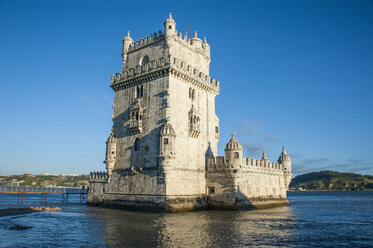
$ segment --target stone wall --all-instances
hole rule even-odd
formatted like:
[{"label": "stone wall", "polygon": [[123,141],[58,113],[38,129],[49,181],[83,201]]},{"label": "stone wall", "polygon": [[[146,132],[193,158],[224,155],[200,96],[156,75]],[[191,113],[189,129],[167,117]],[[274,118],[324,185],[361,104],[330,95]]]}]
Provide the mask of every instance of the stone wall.
[{"label": "stone wall", "polygon": [[225,162],[224,157],[208,158],[206,171],[207,189],[211,206],[217,208],[253,208],[262,207],[268,205],[287,204],[286,195],[286,191],[288,186],[285,181],[287,174],[284,172],[281,164],[247,158],[242,158],[242,163],[238,166],[233,166]]}]

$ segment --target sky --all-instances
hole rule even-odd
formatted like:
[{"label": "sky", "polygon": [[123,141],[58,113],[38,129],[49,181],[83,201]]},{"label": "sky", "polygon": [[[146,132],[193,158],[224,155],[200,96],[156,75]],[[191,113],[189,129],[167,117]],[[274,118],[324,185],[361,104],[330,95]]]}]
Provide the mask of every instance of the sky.
[{"label": "sky", "polygon": [[283,144],[291,158],[294,174],[325,170],[373,174],[373,0],[308,0],[200,1],[80,1],[58,0],[34,1],[0,0],[0,175],[31,173],[79,174],[105,170],[105,142],[111,131],[113,92],[109,86],[110,75],[121,71],[121,42],[129,30],[134,41],[164,28],[163,23],[171,11],[176,24],[176,29],[184,34],[196,30],[201,38],[205,37],[211,48],[210,76],[220,81],[220,93],[216,98],[216,112],[220,120],[219,156],[224,155],[224,148],[233,131],[244,148],[244,156],[259,159],[264,150],[270,161],[276,162]]}]

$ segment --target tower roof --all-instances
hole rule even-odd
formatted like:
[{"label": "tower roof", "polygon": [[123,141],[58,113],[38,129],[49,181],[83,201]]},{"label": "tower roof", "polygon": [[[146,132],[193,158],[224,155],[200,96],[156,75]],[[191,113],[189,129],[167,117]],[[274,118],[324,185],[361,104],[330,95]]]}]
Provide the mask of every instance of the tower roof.
[{"label": "tower roof", "polygon": [[124,40],[128,40],[132,42],[133,42],[132,38],[130,36],[130,32],[129,30],[125,38],[124,39]]},{"label": "tower roof", "polygon": [[263,151],[262,159],[261,160],[265,161],[269,161],[266,155],[265,151]]},{"label": "tower roof", "polygon": [[165,23],[171,23],[169,22],[176,24],[176,23],[172,17],[172,15],[170,11],[169,16],[166,20]]},{"label": "tower roof", "polygon": [[116,141],[116,137],[115,139],[114,134],[112,131],[107,141],[107,143],[117,142]]},{"label": "tower roof", "polygon": [[283,161],[289,161],[291,160],[289,155],[286,153],[285,146],[283,146],[281,155],[279,156],[278,161],[279,163]]},{"label": "tower roof", "polygon": [[237,140],[235,136],[235,133],[232,133],[232,137],[228,143],[227,142],[226,149],[230,149],[230,150],[234,149],[238,149],[242,150],[242,146]]},{"label": "tower roof", "polygon": [[170,136],[175,136],[175,132],[171,124],[167,123],[165,124],[164,124],[160,131],[160,135],[163,136],[167,135]]}]

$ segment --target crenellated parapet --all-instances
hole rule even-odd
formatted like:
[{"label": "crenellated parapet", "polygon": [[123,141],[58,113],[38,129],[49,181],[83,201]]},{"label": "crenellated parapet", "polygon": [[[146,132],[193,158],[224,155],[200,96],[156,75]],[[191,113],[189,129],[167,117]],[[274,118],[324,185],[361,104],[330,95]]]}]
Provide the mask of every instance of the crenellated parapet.
[{"label": "crenellated parapet", "polygon": [[217,93],[219,92],[220,86],[220,82],[211,77],[207,74],[204,73],[197,68],[190,65],[185,61],[184,62],[181,58],[171,57],[170,62],[171,69],[171,74],[176,77],[184,81],[187,81],[192,83],[200,87],[209,89]]},{"label": "crenellated parapet", "polygon": [[107,183],[108,179],[108,174],[105,172],[92,172],[90,173],[89,182],[92,183]]},{"label": "crenellated parapet", "polygon": [[134,42],[129,45],[128,53],[130,53],[148,46],[153,45],[153,44],[158,42],[164,40],[164,34],[162,34],[162,31],[157,31],[159,32],[154,32],[153,34],[149,34],[148,36],[138,39]]},{"label": "crenellated parapet", "polygon": [[126,69],[123,73],[116,73],[115,75],[111,75],[111,79],[110,82],[111,86],[114,90],[118,90],[153,80],[159,77],[171,75],[181,80],[188,82],[197,86],[214,92],[218,94],[220,86],[220,82],[212,78],[208,75],[202,72],[198,69],[188,64],[180,58],[177,58],[170,56],[166,57],[163,57],[156,59],[150,61],[141,66],[137,64],[136,68],[130,68]]},{"label": "crenellated parapet", "polygon": [[253,172],[267,174],[279,174],[283,175],[287,173],[284,169],[282,164],[266,161],[249,158],[243,157],[240,163],[233,164],[225,162],[225,157],[221,156],[216,157],[211,157],[207,158],[207,166],[206,168],[207,172],[231,172],[235,173],[240,172]]}]

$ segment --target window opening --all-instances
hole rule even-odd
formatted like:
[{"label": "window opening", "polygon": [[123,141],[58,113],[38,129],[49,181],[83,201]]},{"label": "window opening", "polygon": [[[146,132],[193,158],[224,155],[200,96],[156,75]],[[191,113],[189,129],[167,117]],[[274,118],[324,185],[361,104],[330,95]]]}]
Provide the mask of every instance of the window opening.
[{"label": "window opening", "polygon": [[140,146],[139,142],[139,138],[136,138],[134,145],[134,149],[135,151],[139,151],[139,146]]},{"label": "window opening", "polygon": [[239,158],[239,153],[238,152],[234,152],[234,158]]}]

